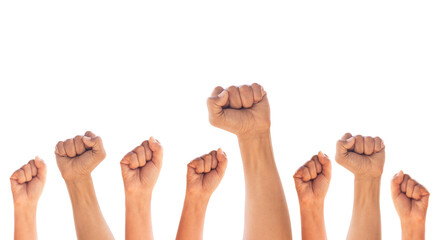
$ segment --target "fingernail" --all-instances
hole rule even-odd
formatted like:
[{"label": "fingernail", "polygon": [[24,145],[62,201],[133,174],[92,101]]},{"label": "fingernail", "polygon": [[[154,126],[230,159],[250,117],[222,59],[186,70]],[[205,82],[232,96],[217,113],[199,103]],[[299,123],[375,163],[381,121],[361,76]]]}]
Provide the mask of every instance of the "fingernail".
[{"label": "fingernail", "polygon": [[226,94],[226,90],[223,90],[218,96],[219,98],[223,98]]},{"label": "fingernail", "polygon": [[381,148],[384,148],[385,146],[383,140],[381,143]]}]

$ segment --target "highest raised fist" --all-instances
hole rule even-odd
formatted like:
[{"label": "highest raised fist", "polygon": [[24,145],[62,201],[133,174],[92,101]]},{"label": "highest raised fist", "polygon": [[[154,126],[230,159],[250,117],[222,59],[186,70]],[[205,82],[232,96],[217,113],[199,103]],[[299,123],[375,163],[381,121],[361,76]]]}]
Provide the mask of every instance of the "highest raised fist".
[{"label": "highest raised fist", "polygon": [[79,135],[73,138],[58,142],[55,151],[57,164],[64,179],[67,181],[78,179],[90,175],[93,170],[102,162],[106,155],[101,138],[88,130],[83,137]]},{"label": "highest raised fist", "polygon": [[413,224],[421,221],[425,221],[429,198],[429,193],[425,187],[413,179],[407,174],[405,174],[401,171],[393,177],[391,184],[391,189],[392,197],[395,207],[400,218],[401,222],[405,222]]},{"label": "highest raised fist", "polygon": [[163,150],[160,142],[152,137],[150,139],[145,141],[123,157],[120,163],[121,165],[122,176],[124,181],[125,191],[134,193],[135,192],[142,192],[151,193],[154,186],[158,178],[162,164],[163,154]]},{"label": "highest raised fist", "polygon": [[381,176],[383,171],[385,159],[385,147],[383,141],[378,137],[373,138],[368,136],[364,137],[360,135],[353,136],[349,133],[347,133],[337,142],[336,155],[335,161],[353,173],[357,177],[375,178]]},{"label": "highest raised fist", "polygon": [[224,152],[220,149],[217,151],[213,151],[200,157],[195,159],[188,164],[187,173],[187,194],[194,194],[198,196],[210,197],[219,184],[224,175],[227,165],[227,158]]},{"label": "highest raised fist", "polygon": [[210,98],[208,98],[207,103],[209,114],[209,121],[214,126],[233,133],[239,136],[249,135],[253,134],[264,133],[270,129],[270,110],[266,92],[264,91],[263,87],[256,83],[251,85],[231,86],[226,89],[219,87],[215,88]]},{"label": "highest raised fist", "polygon": [[301,167],[297,171],[294,175],[295,184],[297,193],[301,204],[310,204],[315,206],[317,204],[323,204],[325,197],[329,187],[331,176],[331,163],[327,155],[319,152],[319,154],[312,157],[312,159],[307,162]]},{"label": "highest raised fist", "polygon": [[13,196],[14,204],[36,206],[39,198],[43,190],[46,178],[46,166],[44,162],[36,156],[35,160],[31,160],[13,173],[10,179],[11,183],[11,188]]}]

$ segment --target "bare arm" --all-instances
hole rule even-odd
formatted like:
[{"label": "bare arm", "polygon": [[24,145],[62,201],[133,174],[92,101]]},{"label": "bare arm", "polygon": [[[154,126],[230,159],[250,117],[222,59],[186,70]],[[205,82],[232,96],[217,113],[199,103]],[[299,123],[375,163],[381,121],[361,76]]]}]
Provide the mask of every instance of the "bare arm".
[{"label": "bare arm", "polygon": [[212,125],[218,127],[235,134],[238,138],[243,164],[246,188],[245,213],[244,239],[292,239],[292,237],[289,214],[284,192],[276,166],[273,153],[270,130],[271,123],[270,118],[270,109],[267,95],[263,87],[255,83],[251,85],[231,86],[225,90],[221,87],[216,87],[212,94],[208,99],[207,103],[209,112],[209,120]]},{"label": "bare arm", "polygon": [[78,240],[92,239],[101,240],[114,239],[112,234],[103,216],[99,206],[95,192],[91,175],[92,171],[98,166],[100,162],[104,160],[106,155],[101,138],[89,131],[82,136],[79,135],[74,138],[58,142],[55,151],[58,167],[66,183],[71,201],[75,223],[76,232]]},{"label": "bare arm", "polygon": [[205,198],[205,196],[199,196],[191,194],[187,194],[185,198],[183,209],[178,230],[176,240],[199,240],[203,239],[203,235],[204,221],[208,203],[209,199]]},{"label": "bare arm", "polygon": [[373,138],[368,136],[364,137],[360,135],[353,136],[348,132],[337,143],[336,161],[341,165],[353,173],[355,177],[354,186],[354,200],[352,217],[347,239],[357,240],[366,239],[381,239],[380,195],[380,190],[381,176],[383,171],[385,160],[385,147],[383,141],[378,137]]},{"label": "bare arm", "polygon": [[402,240],[425,240],[425,227],[428,204],[430,194],[426,188],[408,175],[401,171],[396,174],[392,180],[391,185],[392,198],[398,214],[400,218],[402,233]]},{"label": "bare arm", "polygon": [[158,179],[162,164],[163,154],[163,150],[160,142],[152,137],[150,139],[142,142],[142,144],[138,146],[128,153],[124,157],[120,162],[125,191],[126,220],[125,223],[125,234],[126,240],[153,240],[153,233],[151,215],[151,201],[153,189]]},{"label": "bare arm", "polygon": [[381,239],[381,229],[380,206],[380,185],[381,179],[360,179],[356,178],[354,185],[354,200],[352,217],[347,239]]},{"label": "bare arm", "polygon": [[187,180],[186,195],[176,239],[179,240],[199,240],[203,239],[203,235],[204,221],[208,203],[211,196],[219,184],[223,177],[227,166],[227,158],[222,149],[218,149],[218,151],[212,151],[209,153],[195,159],[187,165]]},{"label": "bare arm", "polygon": [[294,175],[296,190],[299,198],[301,222],[302,238],[304,240],[322,240],[327,239],[324,218],[324,200],[329,187],[332,170],[331,162],[327,156],[319,151],[319,154],[314,156],[310,160],[300,167]]},{"label": "bare arm", "polygon": [[281,181],[275,164],[271,142],[270,133],[268,132],[259,135],[244,137],[238,137],[240,147],[244,170],[246,188],[245,213],[244,239],[292,239],[289,214],[287,205]]},{"label": "bare arm", "polygon": [[42,160],[36,157],[35,160],[31,160],[21,168],[14,172],[10,179],[11,181],[11,186],[14,202],[14,240],[36,240],[37,238],[36,218],[37,204],[44,187],[46,176],[46,166]]},{"label": "bare arm", "polygon": [[14,240],[37,240],[36,217],[36,206],[20,206],[14,205]]},{"label": "bare arm", "polygon": [[71,201],[77,237],[79,239],[114,239],[110,230],[106,223],[99,206],[96,196],[91,176],[78,181],[66,182]]},{"label": "bare arm", "polygon": [[126,205],[126,211],[125,232],[126,240],[135,239],[141,239],[150,240],[154,239],[153,236],[151,216],[151,194],[144,195],[132,193],[133,194],[126,193],[125,203]]}]

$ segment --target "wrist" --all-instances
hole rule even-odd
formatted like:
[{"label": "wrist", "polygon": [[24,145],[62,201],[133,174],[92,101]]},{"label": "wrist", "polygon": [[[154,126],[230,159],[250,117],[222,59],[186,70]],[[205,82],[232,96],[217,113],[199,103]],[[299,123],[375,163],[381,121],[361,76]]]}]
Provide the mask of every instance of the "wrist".
[{"label": "wrist", "polygon": [[361,183],[374,183],[381,182],[381,175],[377,176],[367,176],[359,174],[355,175],[355,181]]},{"label": "wrist", "polygon": [[64,180],[67,186],[76,186],[86,184],[88,184],[93,181],[92,180],[91,174],[86,174],[88,175],[78,175],[74,177],[64,178]]},{"label": "wrist", "polygon": [[237,137],[239,142],[251,142],[257,140],[270,138],[270,129],[267,129],[263,131],[254,131],[242,134],[236,134]]},{"label": "wrist", "polygon": [[38,201],[27,200],[23,201],[15,201],[15,199],[13,203],[14,205],[14,209],[32,210],[36,210]]},{"label": "wrist", "polygon": [[185,203],[186,201],[188,202],[197,204],[202,205],[207,205],[208,201],[209,202],[211,194],[206,193],[194,192],[186,191],[185,199]]},{"label": "wrist", "polygon": [[424,240],[425,238],[425,220],[415,221],[405,220],[401,220],[402,238],[404,240]]},{"label": "wrist", "polygon": [[369,178],[357,177],[356,175],[354,182],[354,204],[358,204],[358,206],[364,206],[362,207],[373,206],[378,206],[378,210],[379,208],[380,196],[380,189],[381,179],[380,177],[376,178]]},{"label": "wrist", "polygon": [[29,226],[34,226],[36,222],[36,205],[29,206],[17,205],[14,204],[14,215],[15,221],[19,221],[21,225],[22,224]]},{"label": "wrist", "polygon": [[316,213],[323,213],[324,207],[324,202],[319,200],[317,201],[307,201],[299,200],[300,211]]},{"label": "wrist", "polygon": [[151,204],[151,198],[152,196],[148,194],[137,194],[131,193],[125,195],[125,203],[126,209],[129,209],[134,210],[137,212],[141,212],[148,211],[149,208],[150,210]]},{"label": "wrist", "polygon": [[14,212],[17,213],[22,213],[29,214],[36,213],[37,207],[37,203],[15,203],[14,201]]}]

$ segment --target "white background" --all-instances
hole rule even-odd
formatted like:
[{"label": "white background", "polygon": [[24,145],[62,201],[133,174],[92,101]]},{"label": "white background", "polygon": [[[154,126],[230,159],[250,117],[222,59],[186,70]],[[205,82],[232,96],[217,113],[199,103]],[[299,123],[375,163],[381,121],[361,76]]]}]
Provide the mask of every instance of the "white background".
[{"label": "white background", "polygon": [[[185,192],[186,164],[194,158],[219,147],[223,148],[229,156],[229,165],[223,180],[210,200],[205,225],[205,239],[241,239],[243,231],[244,193],[244,178],[237,140],[233,135],[209,125],[205,100],[216,85],[226,86],[258,82],[267,90],[272,110],[272,131],[275,156],[289,206],[294,237],[300,239],[300,222],[297,198],[292,177],[296,169],[321,149],[334,160],[336,140],[346,132],[382,137],[386,145],[386,164],[382,180],[381,203],[383,239],[398,239],[400,235],[399,220],[390,197],[390,178],[400,169],[406,171],[431,191],[427,223],[427,239],[439,239],[439,184],[437,180],[439,134],[438,97],[439,63],[439,3],[435,1],[197,1],[0,1],[0,162],[0,239],[13,239],[13,208],[9,179],[11,173],[36,155],[43,158],[48,165],[48,179],[38,207],[38,231],[40,239],[76,239],[69,197],[52,152],[57,142],[91,130],[102,136],[108,156],[92,174],[102,211],[116,239],[124,239],[124,195],[119,163],[123,155],[152,135],[161,141],[165,149],[164,165],[153,195],[153,226],[156,240],[175,238]],[[329,239],[344,239],[349,226],[353,199],[353,175],[333,161],[333,176],[325,207],[326,226]]]}]

